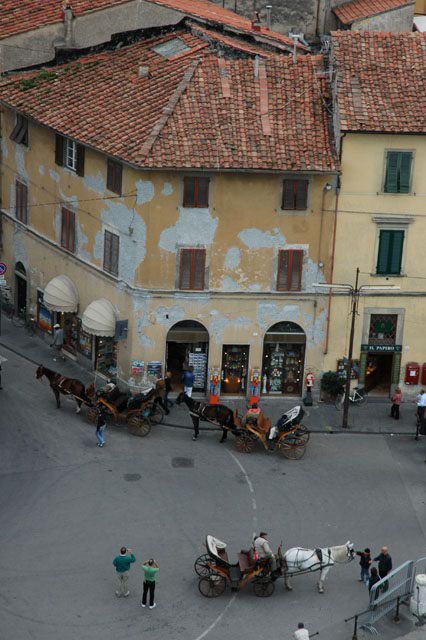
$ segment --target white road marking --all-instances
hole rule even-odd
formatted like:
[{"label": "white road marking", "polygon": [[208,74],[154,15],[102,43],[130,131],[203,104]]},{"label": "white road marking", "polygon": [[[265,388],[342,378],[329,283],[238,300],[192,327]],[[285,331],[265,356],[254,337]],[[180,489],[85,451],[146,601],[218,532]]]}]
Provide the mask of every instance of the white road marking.
[{"label": "white road marking", "polygon": [[233,603],[237,595],[237,593],[235,593],[223,611],[213,622],[205,631],[195,638],[195,640],[201,640],[207,636],[216,626],[221,620],[227,611]]}]

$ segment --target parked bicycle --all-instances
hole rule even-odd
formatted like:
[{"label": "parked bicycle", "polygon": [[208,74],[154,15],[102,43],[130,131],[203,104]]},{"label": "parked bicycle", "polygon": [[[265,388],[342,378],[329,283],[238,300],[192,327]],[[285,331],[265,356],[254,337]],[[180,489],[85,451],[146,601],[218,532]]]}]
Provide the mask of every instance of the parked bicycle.
[{"label": "parked bicycle", "polygon": [[[366,404],[368,400],[368,395],[364,387],[360,388],[356,386],[351,392],[349,396],[349,401],[354,404],[360,406]],[[345,399],[345,392],[343,391],[337,398],[335,402],[335,406],[337,410],[341,410],[343,407]]]},{"label": "parked bicycle", "polygon": [[34,336],[36,332],[36,320],[33,314],[27,314],[24,308],[12,314],[12,324],[17,327],[24,327],[31,336]]}]

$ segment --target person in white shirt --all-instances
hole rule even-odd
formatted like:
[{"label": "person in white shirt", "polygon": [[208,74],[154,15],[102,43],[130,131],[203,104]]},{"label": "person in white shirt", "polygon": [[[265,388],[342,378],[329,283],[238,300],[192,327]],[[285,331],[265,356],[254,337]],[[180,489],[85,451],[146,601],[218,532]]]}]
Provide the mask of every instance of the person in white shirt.
[{"label": "person in white shirt", "polygon": [[298,628],[294,633],[294,639],[297,640],[308,640],[309,638],[309,634],[308,630],[304,628],[304,623],[300,622],[299,624],[298,622]]},{"label": "person in white shirt", "polygon": [[417,414],[420,421],[424,418],[425,411],[426,407],[426,393],[424,389],[421,389],[416,399],[417,405]]},{"label": "person in white shirt", "polygon": [[270,559],[270,566],[272,572],[276,571],[277,566],[275,557],[269,545],[269,543],[265,536],[269,535],[265,532],[260,532],[259,536],[255,539],[254,544],[255,551],[257,555],[260,560],[265,559]]}]

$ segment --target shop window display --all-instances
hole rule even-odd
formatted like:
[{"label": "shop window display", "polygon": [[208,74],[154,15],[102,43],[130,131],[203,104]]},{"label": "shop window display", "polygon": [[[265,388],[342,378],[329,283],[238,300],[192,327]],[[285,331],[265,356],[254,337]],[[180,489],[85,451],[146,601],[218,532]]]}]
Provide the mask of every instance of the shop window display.
[{"label": "shop window display", "polygon": [[114,340],[114,338],[106,337],[96,337],[96,370],[101,373],[108,376],[115,375],[117,371],[117,344]]},{"label": "shop window display", "polygon": [[303,366],[304,356],[304,345],[292,344],[265,344],[263,366],[263,393],[274,395],[282,394],[295,395],[301,395],[302,391]]}]

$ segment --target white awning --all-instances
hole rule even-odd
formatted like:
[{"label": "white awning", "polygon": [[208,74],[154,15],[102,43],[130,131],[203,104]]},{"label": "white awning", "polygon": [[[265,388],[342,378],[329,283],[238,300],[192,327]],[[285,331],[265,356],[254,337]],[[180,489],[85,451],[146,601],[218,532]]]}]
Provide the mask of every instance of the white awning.
[{"label": "white awning", "polygon": [[72,280],[65,275],[61,275],[54,278],[48,283],[44,291],[43,303],[49,310],[70,313],[76,312],[78,308],[79,300],[78,292]]},{"label": "white awning", "polygon": [[414,24],[415,30],[416,30],[423,33],[426,32],[426,16],[415,16],[414,20]]},{"label": "white awning", "polygon": [[84,312],[82,319],[82,326],[83,330],[92,335],[104,337],[112,337],[115,335],[116,313],[113,305],[107,300],[107,299],[101,298],[90,303]]}]

